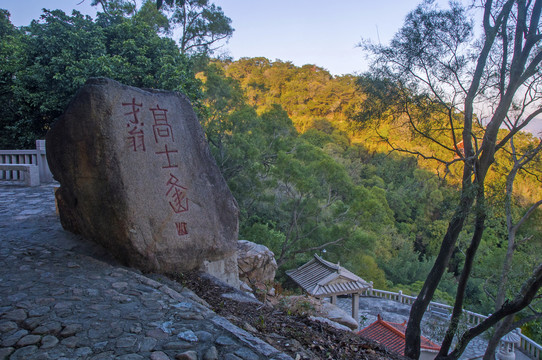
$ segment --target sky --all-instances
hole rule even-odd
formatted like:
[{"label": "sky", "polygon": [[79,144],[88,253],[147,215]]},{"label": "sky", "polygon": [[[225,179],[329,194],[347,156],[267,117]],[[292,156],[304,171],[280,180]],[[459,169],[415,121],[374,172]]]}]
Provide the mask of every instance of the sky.
[{"label": "sky", "polygon": [[[296,65],[314,64],[327,70],[336,75],[359,73],[368,70],[368,63],[362,51],[357,45],[363,39],[369,39],[375,42],[387,43],[401,26],[407,13],[415,8],[422,0],[339,0],[333,1],[325,0],[214,0],[214,4],[221,7],[226,15],[231,18],[235,31],[232,38],[219,50],[219,54],[228,55],[234,58],[263,56],[273,61],[277,59],[291,61]],[[10,10],[12,23],[17,26],[28,25],[32,19],[39,18],[42,8],[54,9],[59,8],[70,14],[72,8],[94,17],[97,8],[90,6],[91,0],[0,0],[0,7]]]}]

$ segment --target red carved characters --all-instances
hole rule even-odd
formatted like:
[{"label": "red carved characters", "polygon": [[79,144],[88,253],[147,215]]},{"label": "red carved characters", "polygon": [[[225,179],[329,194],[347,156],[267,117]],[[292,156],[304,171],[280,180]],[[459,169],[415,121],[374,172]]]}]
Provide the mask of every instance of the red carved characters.
[{"label": "red carved characters", "polygon": [[[154,124],[152,125],[154,138],[157,145],[155,153],[162,159],[162,169],[171,169],[163,175],[169,175],[166,185],[167,189],[165,193],[166,200],[177,217],[181,217],[183,213],[189,211],[188,202],[187,188],[182,185],[178,177],[173,174],[174,169],[179,167],[177,154],[179,153],[175,145],[175,141],[172,127],[168,122],[167,114],[168,110],[160,107],[158,103],[156,106],[147,108],[153,116]],[[143,127],[144,123],[139,121],[144,115],[140,110],[144,108],[142,103],[137,103],[135,98],[132,98],[131,102],[123,102],[122,106],[127,108],[128,111],[123,114],[127,117],[128,136],[126,138],[128,146],[133,152],[142,151],[146,151],[144,133]],[[187,223],[179,220],[174,222],[175,229],[177,236],[183,236],[188,234]]]},{"label": "red carved characters", "polygon": [[[166,156],[167,164],[162,165],[162,169],[178,168],[178,164],[174,162],[174,154],[177,154],[178,152],[174,145],[174,139],[173,130],[171,126],[168,122],[167,114],[168,110],[160,107],[158,103],[155,107],[149,109],[152,113],[154,122],[153,127],[153,131],[156,144],[164,144],[164,150],[154,152],[158,155]],[[185,213],[189,210],[188,205],[187,188],[181,185],[179,179],[170,172],[166,186],[168,187],[165,195],[168,197],[168,202],[173,211],[177,214]],[[187,226],[187,222],[175,222],[176,231],[178,236],[183,236],[188,234]]]},{"label": "red carved characters", "polygon": [[186,192],[186,188],[178,184],[179,179],[172,174],[170,174],[170,178],[167,183],[169,187],[168,191],[166,192],[166,196],[169,196],[171,200],[169,203],[176,214],[181,213],[189,210],[188,207],[188,200]]},{"label": "red carved characters", "polygon": [[150,108],[153,115],[154,122],[153,129],[156,144],[158,142],[158,138],[171,138],[171,141],[174,142],[173,134],[171,126],[168,124],[167,113],[168,110],[164,109],[160,109],[159,105],[157,105],[156,108]]},{"label": "red carved characters", "polygon": [[157,154],[165,154],[167,159],[168,165],[166,166],[162,166],[162,168],[175,168],[179,166],[175,164],[171,164],[171,159],[169,154],[172,153],[176,153],[179,151],[175,150],[169,150],[167,146],[167,144],[165,144],[165,149],[164,151],[154,152]]},{"label": "red carved characters", "polygon": [[187,226],[186,222],[175,222],[176,227],[177,231],[177,234],[180,236],[187,235],[188,233],[187,229],[186,225]]},{"label": "red carved characters", "polygon": [[141,106],[142,108],[142,103],[137,104],[135,98],[132,98],[132,103],[122,103],[122,107],[131,106],[131,111],[123,114],[126,116],[130,115],[134,116],[128,119],[126,124],[128,128],[128,134],[131,135],[126,138],[129,147],[135,152],[139,149],[144,152],[146,151],[144,139],[144,133],[143,129],[138,127],[139,125],[143,127],[145,123],[140,123],[137,115],[140,111]]}]

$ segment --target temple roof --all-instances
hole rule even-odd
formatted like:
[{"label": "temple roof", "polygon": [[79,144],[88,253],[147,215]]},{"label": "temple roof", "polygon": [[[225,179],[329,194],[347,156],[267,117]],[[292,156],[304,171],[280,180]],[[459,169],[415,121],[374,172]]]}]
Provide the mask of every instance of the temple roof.
[{"label": "temple roof", "polygon": [[356,293],[360,293],[365,290],[372,287],[372,285],[338,264],[334,264],[323,259],[315,254],[313,259],[296,269],[287,271],[286,274],[309,294],[316,297],[325,297],[329,296]]},{"label": "temple roof", "polygon": [[[404,356],[405,341],[406,321],[403,323],[393,323],[384,321],[379,314],[376,321],[358,332],[358,334],[364,337],[375,341],[383,345],[390,350],[390,351]],[[430,352],[438,352],[441,347],[421,335],[420,346],[422,351],[424,350]]]}]

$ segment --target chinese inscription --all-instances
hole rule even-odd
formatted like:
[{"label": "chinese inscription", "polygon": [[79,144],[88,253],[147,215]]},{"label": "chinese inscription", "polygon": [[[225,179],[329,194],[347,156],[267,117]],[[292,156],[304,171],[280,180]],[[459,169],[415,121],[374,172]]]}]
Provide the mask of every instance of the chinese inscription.
[{"label": "chinese inscription", "polygon": [[130,148],[135,152],[139,149],[144,152],[146,151],[144,137],[144,133],[143,129],[144,123],[139,121],[138,114],[142,105],[142,103],[137,104],[135,98],[132,98],[132,101],[128,103],[122,103],[122,107],[129,107],[128,112],[124,113],[127,123],[126,123],[128,131],[127,141]]},{"label": "chinese inscription", "polygon": [[[167,114],[169,109],[161,108],[159,104],[148,108],[154,122],[152,127],[155,143],[159,145],[158,150],[154,152],[157,156],[162,165],[161,169],[169,169],[162,174],[167,177],[165,196],[165,200],[176,215],[174,222],[175,231],[178,236],[183,236],[188,234],[188,230],[187,223],[182,218],[182,214],[189,211],[188,200],[188,189],[182,185],[182,183],[174,169],[178,168],[175,155],[179,152],[175,145],[174,135],[172,126],[169,124]],[[142,110],[144,109],[142,101],[138,103],[135,97],[129,102],[122,102],[121,104],[125,112],[123,113],[127,128],[127,134],[126,139],[128,149],[134,152],[140,151],[145,152],[146,148],[145,141],[144,124],[141,120],[145,114]]]},{"label": "chinese inscription", "polygon": [[171,207],[175,213],[180,213],[188,211],[188,199],[186,193],[187,189],[179,184],[179,179],[172,174],[170,174],[170,178],[167,183],[169,187],[168,191],[166,192],[166,196],[169,196],[170,200],[169,203]]}]

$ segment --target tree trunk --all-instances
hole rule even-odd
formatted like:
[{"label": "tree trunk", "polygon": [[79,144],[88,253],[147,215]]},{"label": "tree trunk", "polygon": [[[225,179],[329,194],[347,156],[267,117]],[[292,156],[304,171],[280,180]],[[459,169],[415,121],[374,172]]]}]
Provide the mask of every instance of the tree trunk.
[{"label": "tree trunk", "polygon": [[514,315],[509,315],[499,323],[496,327],[495,332],[488,342],[488,346],[485,353],[484,352],[483,360],[495,360],[495,352],[499,344],[500,340],[505,334],[509,332],[509,328],[513,320]]},{"label": "tree trunk", "polygon": [[[474,200],[473,183],[464,184],[459,206],[456,210],[445,235],[437,257],[433,266],[427,277],[425,282],[418,296],[411,307],[408,324],[405,334],[405,356],[415,359],[419,359],[420,351],[421,320],[446,269],[454,250],[457,239],[463,227],[466,218],[470,210]],[[465,180],[470,182],[470,176],[464,176]]]},{"label": "tree trunk", "polygon": [[471,243],[466,253],[465,263],[459,279],[455,302],[451,319],[439,352],[436,359],[440,359],[447,355],[458,327],[461,318],[463,307],[465,293],[468,281],[469,280],[473,265],[475,256],[483,235],[486,217],[484,191],[483,190],[483,185],[481,185],[478,190],[475,228]]}]

